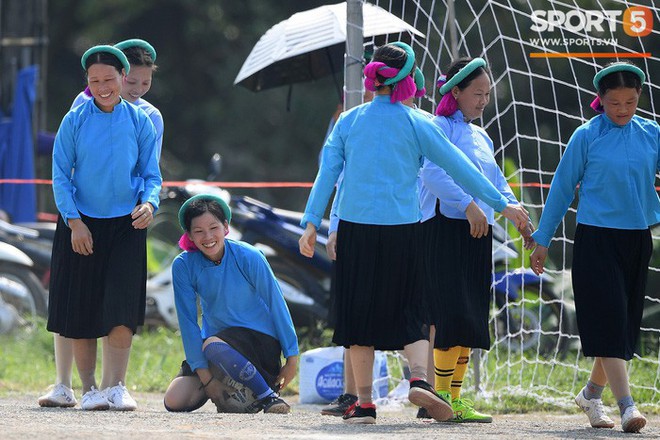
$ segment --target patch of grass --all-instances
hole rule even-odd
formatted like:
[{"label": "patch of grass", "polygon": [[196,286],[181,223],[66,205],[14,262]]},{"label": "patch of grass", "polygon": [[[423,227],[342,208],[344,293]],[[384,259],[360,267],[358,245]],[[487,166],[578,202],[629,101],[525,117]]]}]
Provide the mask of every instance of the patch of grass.
[{"label": "patch of grass", "polygon": [[[568,352],[563,358],[538,359],[532,354],[507,353],[503,350],[492,349],[481,361],[481,390],[478,394],[475,389],[475,371],[472,364],[464,381],[463,396],[477,400],[477,409],[499,413],[520,413],[544,411],[577,411],[571,400],[587,381],[593,360],[584,358],[575,351]],[[34,330],[22,330],[13,334],[0,336],[0,395],[15,392],[41,392],[55,381],[55,372],[52,334],[45,330],[45,322],[39,322]],[[135,335],[128,370],[127,385],[132,391],[164,393],[172,378],[176,375],[185,356],[179,333],[164,327]],[[657,358],[634,359],[629,365],[633,397],[647,413],[660,414],[660,382]],[[318,327],[298,330],[300,353],[318,347],[331,346],[332,329]],[[404,375],[404,361],[401,355],[393,352],[387,355],[391,390]],[[298,394],[299,380],[297,375],[289,386],[282,392],[283,396]],[[615,400],[608,388],[603,395],[604,404],[615,407]],[[79,390],[82,386],[74,370],[73,377],[74,387]],[[100,380],[101,362],[99,354],[97,376]]]},{"label": "patch of grass", "polygon": [[[34,329],[18,331],[8,335],[0,335],[0,375],[0,393],[15,391],[24,392],[39,392],[44,390],[56,380],[53,346],[53,334],[45,330],[45,321],[39,321]],[[152,330],[139,333],[134,337],[127,374],[127,387],[133,391],[146,392],[165,392],[170,382],[178,372],[182,361],[185,357],[179,332],[162,327]],[[320,328],[308,329],[299,330],[300,353],[319,346],[327,346],[331,344],[332,330]],[[298,393],[298,376],[283,391],[282,395],[293,395]],[[97,380],[100,381],[101,369],[101,344],[99,340],[97,366]],[[80,390],[81,384],[74,366],[73,379],[73,387]]]},{"label": "patch of grass", "polygon": [[[497,351],[493,348],[481,362],[481,387],[483,392],[476,393],[474,386],[476,378],[472,367],[464,382],[464,389],[468,397],[478,396],[479,407],[502,413],[540,411],[561,409],[573,412],[576,408],[573,402],[574,397],[588,381],[594,358],[585,358],[576,350],[572,350],[559,357],[538,358],[532,353],[508,353],[504,350]],[[633,398],[645,412],[660,414],[660,397],[657,358],[649,358],[635,359],[628,363],[628,368]],[[616,400],[607,386],[603,394],[603,403],[609,407],[616,407]]]},{"label": "patch of grass", "polygon": [[[0,357],[3,361],[0,365],[0,390],[5,391],[43,391],[56,380],[53,347],[53,335],[45,330],[45,322],[39,322],[34,330],[23,331],[8,335],[0,335]],[[153,331],[140,333],[134,337],[127,378],[128,386],[131,390],[143,392],[164,392],[172,378],[176,375],[184,358],[183,349],[179,333],[162,327]],[[100,380],[101,368],[101,345],[99,341],[97,372],[97,379]],[[75,388],[80,389],[81,385],[74,367],[73,384]]]}]

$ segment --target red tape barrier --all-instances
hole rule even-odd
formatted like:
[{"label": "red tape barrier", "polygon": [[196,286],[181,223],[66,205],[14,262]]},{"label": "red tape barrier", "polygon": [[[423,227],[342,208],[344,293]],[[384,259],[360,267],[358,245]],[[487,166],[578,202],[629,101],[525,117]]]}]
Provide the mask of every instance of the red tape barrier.
[{"label": "red tape barrier", "polygon": [[[278,187],[283,188],[290,187],[311,188],[313,184],[312,182],[218,182],[196,181],[164,181],[162,186],[167,187],[179,187],[191,184],[199,184],[211,186],[230,188],[255,188]],[[29,184],[52,185],[52,180],[42,179],[0,179],[0,184]]]},{"label": "red tape barrier", "polygon": [[[191,184],[197,184],[217,187],[232,188],[312,188],[313,182],[219,182],[197,181],[163,181],[162,187],[179,187]],[[52,185],[52,180],[44,179],[0,179],[0,184],[29,184]],[[528,183],[508,183],[512,187],[550,188],[550,184],[544,184],[536,182],[530,182]],[[656,187],[656,191],[660,191],[660,187]]]},{"label": "red tape barrier", "polygon": [[[163,181],[162,186],[167,187],[179,187],[191,184],[197,184],[217,187],[232,188],[311,188],[314,182],[219,182],[197,181]],[[0,179],[0,184],[29,184],[52,185],[52,180],[42,179]],[[509,183],[513,187],[536,187],[549,188],[550,184],[533,183]]]}]

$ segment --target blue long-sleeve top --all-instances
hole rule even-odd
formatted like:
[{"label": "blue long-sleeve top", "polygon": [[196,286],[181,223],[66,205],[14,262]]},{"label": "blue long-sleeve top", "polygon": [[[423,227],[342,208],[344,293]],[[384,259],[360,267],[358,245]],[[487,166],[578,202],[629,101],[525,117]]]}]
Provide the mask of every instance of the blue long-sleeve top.
[{"label": "blue long-sleeve top", "polygon": [[[432,120],[441,128],[451,142],[464,153],[477,168],[511,204],[519,204],[495,160],[493,143],[485,130],[477,125],[465,121],[463,113],[459,110],[449,117],[439,116]],[[469,204],[473,201],[482,209],[490,225],[494,224],[494,211],[492,207],[478,198],[472,196],[464,187],[457,183],[446,171],[427,159],[425,159],[421,174],[420,202],[423,222],[435,216],[436,201],[440,199],[440,211],[444,216],[454,219],[467,219],[465,211]]]},{"label": "blue long-sleeve top", "polygon": [[415,223],[421,219],[417,182],[418,174],[424,156],[446,169],[455,179],[499,212],[506,207],[507,201],[461,152],[449,142],[443,131],[420,112],[399,102],[391,103],[388,95],[378,95],[373,101],[356,107],[341,114],[323,149],[321,165],[310,194],[301,224],[304,228],[309,221],[318,228],[334,186],[343,168],[344,178],[338,191],[337,214],[340,219],[361,224],[391,225]]},{"label": "blue long-sleeve top", "polygon": [[[186,359],[193,371],[199,368],[209,368],[202,351],[203,340],[222,330],[233,327],[244,327],[270,335],[280,342],[284,356],[289,357],[299,354],[297,338],[290,314],[278,283],[262,253],[251,245],[241,242],[225,239],[225,252],[220,264],[216,265],[200,252],[184,252],[177,256],[172,265],[172,272],[175,303]],[[199,298],[202,311],[202,327],[198,326],[197,298]]]},{"label": "blue long-sleeve top", "polygon": [[[144,111],[151,120],[154,125],[156,131],[157,153],[158,160],[160,159],[162,148],[164,129],[164,124],[162,115],[158,109],[152,104],[146,100],[139,97],[135,102],[131,104],[136,106]],[[73,101],[71,108],[73,108],[93,98],[88,95],[83,91]]]},{"label": "blue long-sleeve top", "polygon": [[[337,190],[336,195],[333,199],[333,202],[331,208],[329,223],[328,235],[332,233],[337,231],[339,223],[339,218],[336,212],[337,210],[337,203],[338,199],[337,195],[342,184],[343,180],[343,170],[338,179],[337,184]],[[411,106],[429,119],[433,119],[433,115],[419,108],[415,105]],[[326,135],[326,140],[329,135],[332,127],[329,127],[329,131]]]},{"label": "blue long-sleeve top", "polygon": [[95,218],[111,218],[129,214],[137,204],[149,202],[157,209],[162,181],[156,154],[156,136],[153,124],[145,112],[123,100],[109,112],[103,112],[90,100],[72,109],[65,115],[55,138],[52,167],[54,196],[57,207],[66,223],[70,218],[80,218],[79,212]]},{"label": "blue long-sleeve top", "polygon": [[586,225],[620,229],[641,230],[660,222],[660,200],[655,189],[655,176],[660,168],[660,157],[658,152],[660,144],[660,129],[658,123],[635,115],[626,125],[621,126],[612,122],[604,113],[577,128],[571,137],[554,175],[537,230],[532,236],[538,244],[548,247],[551,239],[574,197],[576,185],[580,184],[578,194],[577,222]]}]

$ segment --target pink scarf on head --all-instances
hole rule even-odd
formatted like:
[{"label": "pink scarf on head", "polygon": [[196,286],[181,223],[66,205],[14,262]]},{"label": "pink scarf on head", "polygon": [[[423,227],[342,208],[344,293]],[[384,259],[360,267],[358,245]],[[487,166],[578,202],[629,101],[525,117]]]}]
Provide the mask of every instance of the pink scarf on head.
[{"label": "pink scarf on head", "polygon": [[600,100],[599,96],[596,96],[596,97],[592,102],[590,105],[591,108],[598,113],[604,113],[604,109]]},{"label": "pink scarf on head", "polygon": [[181,249],[185,251],[192,252],[200,250],[196,247],[196,246],[189,238],[187,233],[184,233],[179,240],[178,244]]},{"label": "pink scarf on head", "polygon": [[[437,106],[435,114],[438,116],[450,116],[454,114],[458,109],[458,103],[451,92],[445,94],[442,98],[438,106]],[[437,86],[439,88],[448,81],[445,75],[440,75],[442,76],[438,79]]]},{"label": "pink scarf on head", "polygon": [[[365,66],[364,71],[365,76],[364,83],[366,89],[375,93],[377,87],[384,85],[378,81],[377,74],[387,78],[393,78],[399,73],[400,69],[392,68],[381,62],[371,62]],[[424,96],[425,89],[418,90],[412,77],[409,75],[392,86],[392,92],[389,99],[393,103],[405,100],[413,96],[418,97]]]}]

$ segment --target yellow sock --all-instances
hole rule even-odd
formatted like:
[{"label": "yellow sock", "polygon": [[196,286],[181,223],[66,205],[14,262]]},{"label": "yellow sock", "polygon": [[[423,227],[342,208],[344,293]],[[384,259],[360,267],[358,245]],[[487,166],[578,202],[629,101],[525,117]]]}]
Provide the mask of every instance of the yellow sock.
[{"label": "yellow sock", "polygon": [[455,347],[460,348],[460,352],[455,369],[453,375],[451,379],[451,388],[452,400],[459,398],[460,396],[463,380],[468,368],[469,364],[469,358],[471,350],[469,347]]},{"label": "yellow sock", "polygon": [[446,349],[439,349],[435,348],[433,351],[434,356],[435,386],[436,391],[451,392],[451,385],[452,379],[458,358],[460,354],[461,347],[457,346]]}]

